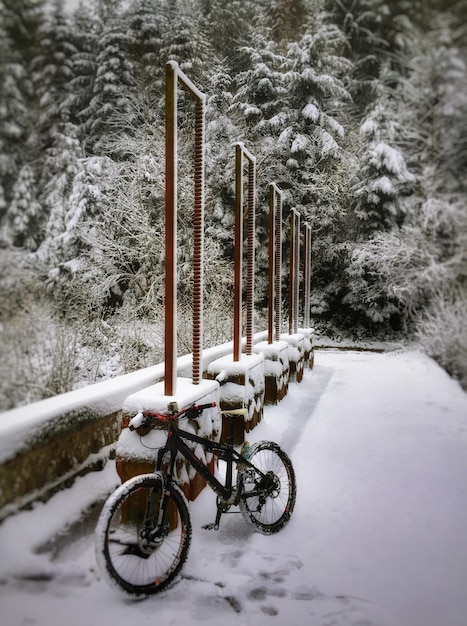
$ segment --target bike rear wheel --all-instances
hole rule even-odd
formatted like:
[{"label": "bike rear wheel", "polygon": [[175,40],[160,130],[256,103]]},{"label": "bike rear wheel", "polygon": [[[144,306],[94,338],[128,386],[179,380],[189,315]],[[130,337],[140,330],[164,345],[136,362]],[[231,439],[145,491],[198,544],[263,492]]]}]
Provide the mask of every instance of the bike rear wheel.
[{"label": "bike rear wheel", "polygon": [[247,466],[240,468],[237,473],[237,488],[240,492],[239,508],[246,521],[254,526],[257,531],[263,534],[272,534],[281,530],[289,520],[295,504],[296,496],[296,484],[295,475],[291,461],[285,452],[275,442],[263,441],[252,445],[248,460],[255,467]]},{"label": "bike rear wheel", "polygon": [[144,474],[131,479],[122,485],[109,497],[101,513],[96,529],[96,557],[100,571],[111,584],[117,583],[122,589],[131,594],[142,595],[154,594],[169,585],[179,572],[187,557],[191,539],[191,522],[187,503],[183,492],[175,485],[171,486],[167,504],[166,514],[161,526],[157,529],[157,523],[162,495],[164,491],[162,478],[156,474]]}]

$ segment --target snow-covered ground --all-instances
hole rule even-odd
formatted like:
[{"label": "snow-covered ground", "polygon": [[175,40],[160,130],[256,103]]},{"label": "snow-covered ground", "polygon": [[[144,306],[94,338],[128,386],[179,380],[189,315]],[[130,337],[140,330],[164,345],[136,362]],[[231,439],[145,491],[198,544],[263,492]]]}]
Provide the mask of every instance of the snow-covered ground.
[{"label": "snow-covered ground", "polygon": [[467,620],[467,395],[432,361],[416,351],[378,354],[317,350],[314,370],[306,372],[302,384],[291,384],[288,396],[277,406],[266,408],[264,421],[249,435],[249,440],[274,439],[288,451],[296,469],[298,489],[297,503],[291,522],[281,533],[270,537],[252,533],[240,515],[224,515],[219,532],[201,530],[201,525],[215,518],[215,497],[206,489],[191,507],[194,525],[192,548],[181,578],[167,591],[142,601],[129,600],[101,580],[95,567],[92,532],[99,505],[63,535],[50,539],[94,500],[98,500],[118,482],[111,462],[104,471],[87,475],[46,503],[7,519],[0,527],[0,613],[3,625],[74,626],[149,624],[193,626],[197,624],[331,626],[466,626]]}]

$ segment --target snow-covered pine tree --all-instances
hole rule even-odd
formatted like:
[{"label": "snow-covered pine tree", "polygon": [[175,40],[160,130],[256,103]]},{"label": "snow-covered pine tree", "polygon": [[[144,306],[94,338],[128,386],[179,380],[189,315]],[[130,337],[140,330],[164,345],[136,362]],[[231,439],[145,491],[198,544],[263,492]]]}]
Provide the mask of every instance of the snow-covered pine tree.
[{"label": "snow-covered pine tree", "polygon": [[[368,107],[367,116],[362,125],[363,136],[370,140],[357,194],[356,215],[358,219],[356,235],[360,242],[353,247],[347,272],[349,292],[344,300],[355,311],[359,310],[370,320],[378,324],[409,329],[412,323],[450,282],[450,264],[447,260],[456,248],[456,208],[444,192],[449,188],[448,179],[440,175],[443,160],[439,153],[440,139],[448,134],[454,125],[451,120],[442,131],[442,106],[437,106],[447,91],[437,88],[439,76],[449,75],[449,70],[439,62],[449,47],[441,46],[441,57],[437,59],[437,46],[432,34],[425,34],[430,22],[427,6],[416,16],[410,11],[401,19],[401,2],[393,10],[394,31],[399,30],[394,40],[399,46],[399,64],[404,66],[404,72],[395,73],[393,61],[382,66],[390,80],[381,81],[373,105]],[[435,23],[442,32],[443,20],[437,11]],[[454,112],[453,99],[449,97],[448,111]],[[458,84],[455,92],[461,94],[466,91]],[[412,170],[418,174],[417,185],[413,176]],[[444,194],[438,194],[440,184]],[[461,67],[455,62],[456,72]]]},{"label": "snow-covered pine tree", "polygon": [[102,25],[96,13],[83,3],[80,4],[72,16],[72,34],[75,51],[72,56],[72,71],[73,75],[70,81],[70,87],[66,107],[69,113],[71,123],[75,124],[79,130],[79,138],[84,146],[87,136],[86,125],[88,108],[93,95],[93,88],[96,72],[96,61],[99,37],[102,31]]},{"label": "snow-covered pine tree", "polygon": [[42,151],[50,145],[50,135],[57,131],[61,131],[64,124],[68,122],[67,98],[73,76],[72,65],[72,58],[76,51],[71,32],[71,24],[64,7],[64,0],[53,0],[52,11],[46,14],[38,34],[38,47],[36,56],[32,60],[32,75],[35,93],[38,99],[39,116],[38,123]]},{"label": "snow-covered pine tree", "polygon": [[[67,309],[70,315],[76,315],[76,309],[71,303],[80,299],[79,283],[93,282],[84,278],[83,270],[93,252],[88,241],[88,232],[106,208],[110,204],[116,176],[114,162],[107,157],[96,157],[83,158],[79,163],[79,171],[74,175],[63,217],[60,213],[60,198],[55,206],[53,214],[54,221],[49,224],[50,229],[48,238],[44,245],[43,255],[48,265],[47,287],[56,300],[68,301]],[[89,308],[95,307],[95,312],[99,311],[108,294],[103,292],[92,304],[89,300]],[[95,273],[99,274],[99,268],[95,267]],[[66,189],[69,181],[64,180]],[[83,310],[83,319],[87,313]]]},{"label": "snow-covered pine tree", "polygon": [[413,189],[416,178],[408,169],[402,150],[397,146],[396,133],[401,131],[391,100],[391,96],[387,91],[369,112],[360,129],[362,137],[360,183],[357,187],[356,194],[355,216],[358,220],[357,230],[360,237],[366,238],[375,231],[386,230],[403,223],[406,212],[405,198]]},{"label": "snow-covered pine tree", "polygon": [[223,65],[219,62],[206,86],[207,99],[206,108],[206,226],[207,236],[222,242],[227,260],[233,258],[233,227],[234,183],[235,175],[234,171],[233,146],[241,135],[241,131],[234,123],[229,113],[233,95],[233,82]]},{"label": "snow-covered pine tree", "polygon": [[465,310],[467,306],[467,226],[465,169],[467,150],[467,102],[466,27],[467,3],[463,1],[456,4],[433,2],[412,18],[418,21],[422,15],[423,35],[420,39],[418,48],[413,50],[406,74],[401,82],[400,99],[404,103],[403,120],[408,132],[405,138],[413,156],[413,167],[417,168],[419,179],[417,211],[412,212],[411,223],[423,236],[422,247],[432,250],[432,257],[417,277],[417,284],[421,285],[421,278],[429,273],[430,280],[424,283],[425,302],[423,307],[418,308],[413,317],[417,326],[417,336],[430,355],[434,357],[452,374],[467,385],[467,340]]},{"label": "snow-covered pine tree", "polygon": [[163,64],[170,60],[176,61],[189,78],[203,91],[203,85],[210,73],[209,69],[215,58],[213,49],[203,31],[201,21],[201,16],[194,3],[178,3],[171,0],[167,1],[168,27],[164,34],[161,52],[161,60]]},{"label": "snow-covered pine tree", "polygon": [[198,0],[199,8],[201,15],[201,24],[206,37],[210,43],[216,55],[225,65],[227,71],[239,71],[242,57],[239,53],[239,48],[248,45],[251,41],[255,24],[255,19],[258,15],[258,2],[250,0]]},{"label": "snow-covered pine tree", "polygon": [[56,236],[61,231],[60,224],[63,220],[73,179],[79,168],[80,147],[77,138],[77,130],[70,122],[69,102],[70,86],[73,76],[72,59],[76,52],[73,40],[70,21],[65,11],[63,0],[54,0],[51,11],[46,16],[39,32],[38,52],[32,62],[32,73],[35,92],[38,98],[38,116],[37,127],[40,145],[39,150],[41,157],[38,166],[38,185],[44,220],[47,224],[44,230],[44,236],[48,238]]},{"label": "snow-covered pine tree", "polygon": [[[37,204],[37,194],[31,189],[31,181],[37,179],[36,169],[37,159],[36,107],[37,101],[31,79],[31,62],[37,50],[37,35],[42,19],[43,0],[24,0],[20,3],[9,0],[0,0],[0,28],[3,34],[0,76],[0,173],[1,202],[0,214],[2,237],[6,242],[22,245],[27,242],[28,248],[38,241],[38,232],[25,233],[24,228],[38,223],[40,210]],[[30,214],[22,219],[17,213],[26,195],[33,198]],[[9,206],[14,197],[13,207]]]},{"label": "snow-covered pine tree", "polygon": [[284,43],[295,41],[305,32],[309,13],[309,3],[305,0],[269,0],[266,2],[262,2],[263,6],[262,11],[263,17],[262,24],[268,28],[274,41]]},{"label": "snow-covered pine tree", "polygon": [[2,61],[0,65],[0,224],[6,210],[11,192],[11,187],[18,169],[18,160],[20,156],[17,152],[17,143],[22,134],[22,126],[21,121],[26,119],[26,105],[21,91],[18,87],[19,77],[25,77],[24,68],[13,60],[10,50],[11,43],[8,39],[2,22],[0,22],[0,57]]},{"label": "snow-covered pine tree", "polygon": [[67,229],[66,215],[69,209],[70,197],[75,179],[82,169],[82,151],[80,143],[76,136],[77,128],[71,124],[63,124],[61,130],[56,130],[50,134],[51,145],[45,152],[44,156],[43,169],[46,174],[42,181],[42,193],[41,197],[46,219],[42,243],[38,251],[39,258],[51,268],[55,267],[66,259],[63,254],[62,238]]},{"label": "snow-covered pine tree", "polygon": [[[6,182],[6,176],[10,168],[9,161],[7,154],[7,130],[5,126],[8,120],[7,115],[8,117],[5,94],[6,88],[7,69],[6,71],[8,50],[6,30],[3,23],[3,19],[0,19],[0,59],[2,60],[0,63],[0,225],[1,223],[3,214],[6,208],[5,186]],[[0,2],[0,17],[3,12],[3,6]]]},{"label": "snow-covered pine tree", "polygon": [[125,153],[113,154],[112,136],[125,134],[132,135],[137,124],[138,113],[135,105],[136,93],[136,85],[133,66],[129,57],[129,43],[128,26],[125,20],[119,15],[110,13],[103,25],[99,39],[96,60],[96,71],[92,91],[93,95],[87,108],[81,112],[86,136],[88,151],[100,154],[108,154],[120,159],[125,159]]},{"label": "snow-covered pine tree", "polygon": [[340,28],[344,35],[348,44],[344,54],[354,63],[349,76],[349,88],[351,92],[356,114],[360,113],[372,100],[381,69],[381,65],[387,57],[390,44],[383,35],[388,36],[383,27],[389,10],[387,3],[382,0],[326,0],[324,5],[330,20]]},{"label": "snow-covered pine tree", "polygon": [[[279,138],[288,117],[289,100],[283,74],[286,61],[285,55],[279,52],[278,44],[257,32],[252,45],[241,50],[244,60],[242,65],[246,68],[234,77],[232,103],[230,109],[230,114],[238,131],[238,140],[245,141],[248,148],[257,158],[257,176],[259,181],[266,181],[263,186],[259,188],[258,206],[267,206],[267,182],[274,181],[285,190],[292,188],[291,174],[286,165],[288,156]],[[257,222],[259,228],[261,228],[261,217]],[[265,218],[267,225],[267,214]]]},{"label": "snow-covered pine tree", "polygon": [[303,36],[299,42],[289,44],[287,56],[287,68],[284,79],[289,99],[288,119],[279,141],[288,143],[292,169],[295,166],[294,161],[308,171],[321,166],[339,153],[339,144],[346,133],[340,121],[344,121],[340,113],[350,97],[343,78],[352,66],[342,55],[343,43],[341,33],[337,28],[318,22],[314,31]]},{"label": "snow-covered pine tree", "polygon": [[160,4],[156,6],[153,0],[133,0],[127,10],[129,33],[129,49],[137,83],[139,99],[145,107],[149,121],[157,113],[159,117],[159,124],[162,117],[160,111],[152,111],[148,109],[160,109],[164,92],[164,85],[165,81],[164,64],[161,58],[161,50],[164,43],[164,35],[168,28],[167,8]]},{"label": "snow-covered pine tree", "polygon": [[37,198],[37,184],[32,166],[26,163],[19,170],[11,191],[11,197],[2,228],[2,238],[5,243],[31,251],[36,250],[42,238],[42,229],[43,223],[42,208]]},{"label": "snow-covered pine tree", "polygon": [[416,187],[416,177],[408,168],[402,148],[397,141],[401,131],[397,111],[397,100],[391,90],[380,83],[378,88],[381,96],[369,109],[360,129],[359,166],[349,194],[350,217],[348,221],[353,242],[347,248],[347,266],[345,270],[346,282],[341,306],[348,309],[348,318],[364,328],[393,330],[401,330],[409,313],[423,298],[418,292],[413,278],[431,253],[426,250],[416,252],[420,241],[419,233],[413,233],[405,223],[413,205],[413,197]]},{"label": "snow-covered pine tree", "polygon": [[300,205],[308,190],[310,178],[314,169],[339,153],[339,142],[344,135],[344,129],[338,118],[338,111],[349,98],[349,94],[342,79],[343,74],[349,70],[350,63],[340,55],[342,42],[339,31],[319,20],[316,27],[296,42],[289,44],[285,55],[280,53],[276,44],[266,41],[246,51],[250,54],[250,68],[238,75],[236,80],[238,87],[233,104],[234,109],[242,113],[251,139],[258,144],[257,150],[275,164],[275,180],[286,188],[294,188],[294,202]]}]

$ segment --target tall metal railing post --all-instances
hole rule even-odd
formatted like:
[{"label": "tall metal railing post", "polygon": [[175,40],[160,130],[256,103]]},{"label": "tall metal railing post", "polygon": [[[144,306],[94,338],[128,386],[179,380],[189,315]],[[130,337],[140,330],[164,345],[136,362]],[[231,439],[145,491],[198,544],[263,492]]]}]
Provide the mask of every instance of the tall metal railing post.
[{"label": "tall metal railing post", "polygon": [[290,230],[289,279],[289,334],[296,333],[298,329],[298,311],[299,289],[299,249],[300,227],[300,216],[296,209],[292,208],[290,214]]},{"label": "tall metal railing post", "polygon": [[303,265],[303,279],[304,283],[303,290],[303,320],[304,328],[308,328],[310,324],[310,287],[311,265],[311,250],[312,252],[311,228],[309,224],[305,224],[304,242]]},{"label": "tall metal railing post", "polygon": [[274,282],[275,272],[275,226],[276,192],[274,183],[270,183],[269,188],[269,234],[268,257],[269,264],[268,267],[268,342],[269,344],[273,343],[274,320],[275,300],[275,286]]},{"label": "tall metal railing post", "polygon": [[281,249],[282,241],[281,226],[282,222],[281,213],[282,213],[281,206],[282,192],[275,183],[270,183],[269,188],[269,235],[268,258],[269,263],[268,272],[268,344],[274,343],[274,332],[276,341],[280,338],[281,328],[280,316],[281,316],[280,306],[281,294]]},{"label": "tall metal railing post", "polygon": [[194,215],[193,224],[194,234],[193,269],[193,308],[192,317],[193,339],[192,374],[192,384],[199,384],[202,377],[203,324],[203,300],[204,278],[203,255],[204,247],[204,135],[205,113],[204,100],[196,99],[194,179]]},{"label": "tall metal railing post", "polygon": [[279,341],[282,329],[282,194],[276,186],[277,196],[277,202],[275,216],[275,339]]},{"label": "tall metal railing post", "polygon": [[251,356],[253,348],[254,320],[255,272],[255,206],[256,184],[256,165],[255,160],[243,146],[243,154],[248,158],[248,187],[247,210],[248,214],[247,219],[247,300],[246,304],[247,308],[246,325],[246,354]]},{"label": "tall metal railing post", "polygon": [[236,143],[235,148],[235,222],[234,245],[234,314],[233,361],[239,361],[241,352],[241,327],[242,305],[242,280],[243,258],[243,176],[242,150],[240,145]]},{"label": "tall metal railing post", "polygon": [[294,234],[295,238],[294,255],[294,265],[295,269],[294,276],[294,301],[293,324],[293,332],[298,333],[299,307],[300,267],[300,236],[301,232],[300,225],[300,214],[295,210],[295,227]]},{"label": "tall metal railing post", "polygon": [[165,395],[173,395],[175,388],[177,349],[177,303],[176,290],[177,268],[176,252],[177,230],[177,86],[176,69],[173,64],[166,64],[166,71],[166,169],[165,210],[166,229],[165,234],[166,259],[165,268],[165,370],[164,383]]},{"label": "tall metal railing post", "polygon": [[243,156],[249,161],[248,177],[247,228],[247,308],[246,331],[246,354],[252,354],[253,338],[254,310],[254,281],[255,247],[255,168],[256,160],[240,141],[235,146],[235,224],[234,247],[234,345],[233,361],[240,361],[242,332],[242,283],[243,261]]},{"label": "tall metal railing post", "polygon": [[295,227],[294,210],[293,207],[290,211],[289,236],[289,279],[288,302],[288,333],[292,335],[293,329],[293,320],[294,298],[294,269],[295,271],[294,263],[295,259],[294,250],[295,242],[294,229]]},{"label": "tall metal railing post", "polygon": [[166,285],[165,306],[165,361],[164,390],[165,395],[174,395],[176,391],[177,331],[177,204],[177,88],[179,83],[193,98],[196,104],[195,123],[194,178],[194,216],[193,289],[193,359],[192,368],[194,384],[199,384],[201,375],[203,332],[202,314],[203,308],[203,251],[204,229],[204,132],[205,96],[180,69],[176,61],[171,61],[166,64],[166,235],[166,255],[165,280]]}]

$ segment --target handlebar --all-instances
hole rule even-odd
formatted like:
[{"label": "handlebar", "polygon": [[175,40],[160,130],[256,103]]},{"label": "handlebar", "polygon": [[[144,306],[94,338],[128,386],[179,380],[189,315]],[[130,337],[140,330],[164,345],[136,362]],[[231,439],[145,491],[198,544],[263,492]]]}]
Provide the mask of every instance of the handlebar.
[{"label": "handlebar", "polygon": [[174,421],[183,417],[193,419],[199,416],[206,409],[218,406],[216,402],[211,402],[209,403],[192,405],[191,407],[187,407],[178,412],[167,415],[162,413],[148,411],[140,412],[130,420],[129,429],[132,431],[139,429],[150,429],[158,422],[167,422]]},{"label": "handlebar", "polygon": [[209,403],[198,405],[194,405],[192,408],[201,412],[206,409],[208,408],[212,408],[217,406],[217,403],[214,401]]}]

